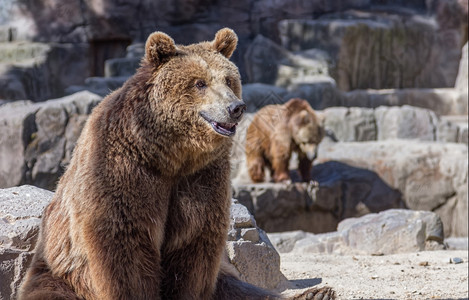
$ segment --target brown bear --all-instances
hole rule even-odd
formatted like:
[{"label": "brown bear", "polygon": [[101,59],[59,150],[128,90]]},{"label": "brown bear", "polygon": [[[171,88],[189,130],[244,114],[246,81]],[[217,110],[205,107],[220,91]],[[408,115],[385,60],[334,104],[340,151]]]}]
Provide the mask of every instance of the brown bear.
[{"label": "brown bear", "polygon": [[245,148],[249,175],[254,182],[263,182],[265,179],[265,166],[271,170],[272,179],[276,182],[289,181],[290,176],[288,167],[292,152],[296,152],[298,156],[298,169],[303,181],[310,181],[312,162],[315,157],[317,146],[324,136],[324,130],[321,124],[321,119],[310,106],[306,100],[294,98],[282,105],[268,105],[260,109],[256,114],[247,130],[246,137],[246,144]]},{"label": "brown bear", "polygon": [[[218,31],[213,41],[184,46],[175,44],[172,38],[158,31],[149,36],[140,68],[122,87],[109,95],[93,110],[79,139],[69,166],[60,181],[53,199],[44,212],[39,239],[32,265],[28,270],[20,292],[20,299],[264,299],[278,298],[277,296],[238,280],[223,260],[229,221],[230,193],[230,149],[237,124],[246,108],[241,99],[240,75],[236,66],[228,60],[237,46],[237,35],[231,30],[226,28]],[[331,290],[323,290],[316,295],[331,294]]]}]

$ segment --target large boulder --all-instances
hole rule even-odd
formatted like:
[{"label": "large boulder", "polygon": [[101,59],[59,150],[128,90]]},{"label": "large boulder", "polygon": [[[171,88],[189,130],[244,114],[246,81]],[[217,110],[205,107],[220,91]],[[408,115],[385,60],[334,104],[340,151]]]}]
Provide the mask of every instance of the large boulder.
[{"label": "large boulder", "polygon": [[463,144],[427,142],[404,140],[385,140],[387,141],[323,143],[319,146],[317,163],[323,163],[327,161],[339,161],[348,165],[367,169],[377,173],[389,186],[400,191],[407,207],[414,210],[424,210],[435,211],[441,218],[444,224],[445,236],[468,236],[468,199],[467,195],[468,175],[468,154],[467,146]]},{"label": "large boulder", "polygon": [[31,261],[33,250],[36,245],[42,213],[45,207],[49,202],[54,193],[31,186],[23,186],[8,189],[0,189],[0,262],[0,299],[16,299],[17,291],[26,270]]},{"label": "large boulder", "polygon": [[269,234],[270,238],[273,242],[275,247],[281,252],[308,253],[326,253],[376,255],[415,252],[425,250],[445,249],[444,241],[443,226],[439,217],[433,212],[398,209],[391,209],[377,214],[373,213],[357,218],[344,219],[338,226],[337,231],[323,234],[315,234],[300,232]]},{"label": "large boulder", "polygon": [[230,228],[226,248],[230,262],[236,269],[239,272],[240,278],[254,285],[271,290],[278,290],[285,286],[286,280],[280,270],[280,257],[263,230],[258,227],[254,218],[245,207],[234,199],[230,210],[231,214]]},{"label": "large boulder", "polygon": [[34,104],[26,101],[8,103],[0,106],[0,114],[2,121],[0,125],[0,188],[9,187],[24,184],[30,184],[51,190],[55,188],[57,181],[71,157],[71,153],[80,134],[85,122],[93,107],[101,101],[101,97],[86,91],[62,98]]}]

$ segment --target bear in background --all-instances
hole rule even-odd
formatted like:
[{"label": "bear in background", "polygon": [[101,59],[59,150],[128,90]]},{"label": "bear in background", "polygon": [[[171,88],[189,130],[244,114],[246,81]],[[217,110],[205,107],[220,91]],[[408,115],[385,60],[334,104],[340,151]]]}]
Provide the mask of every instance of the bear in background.
[{"label": "bear in background", "polygon": [[92,112],[79,139],[70,164],[58,185],[56,193],[44,213],[36,252],[20,291],[20,299],[143,299],[271,299],[277,296],[238,280],[222,261],[229,224],[230,190],[230,167],[229,158],[233,135],[246,107],[241,100],[241,84],[238,69],[228,60],[237,46],[237,35],[231,30],[226,28],[218,31],[213,41],[185,46],[176,45],[171,37],[158,31],[149,36],[140,68],[123,86],[106,97]]},{"label": "bear in background", "polygon": [[299,172],[303,181],[310,181],[311,173],[312,163],[316,155],[317,146],[321,141],[324,136],[324,129],[321,124],[322,120],[311,107],[306,100],[294,98],[281,105],[268,105],[262,108],[257,112],[247,130],[245,147],[248,170],[251,180],[256,183],[265,181],[265,167],[270,169],[272,177],[275,182],[283,182],[291,180],[288,167],[292,152],[296,152],[299,160],[298,167]]}]

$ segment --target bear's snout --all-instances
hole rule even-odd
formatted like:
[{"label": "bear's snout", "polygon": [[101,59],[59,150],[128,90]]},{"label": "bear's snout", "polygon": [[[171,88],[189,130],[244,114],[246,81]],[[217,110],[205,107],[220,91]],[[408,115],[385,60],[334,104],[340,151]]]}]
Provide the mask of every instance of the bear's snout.
[{"label": "bear's snout", "polygon": [[237,119],[241,118],[241,117],[246,110],[247,107],[243,101],[234,101],[229,105],[227,109],[229,114],[232,119]]}]

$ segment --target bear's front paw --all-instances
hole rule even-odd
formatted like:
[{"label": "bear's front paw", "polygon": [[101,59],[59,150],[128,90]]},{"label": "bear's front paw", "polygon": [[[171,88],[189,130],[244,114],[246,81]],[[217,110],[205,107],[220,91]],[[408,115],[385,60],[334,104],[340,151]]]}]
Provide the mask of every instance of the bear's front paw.
[{"label": "bear's front paw", "polygon": [[333,289],[329,287],[323,287],[321,288],[313,288],[305,291],[298,295],[293,296],[290,300],[331,300],[335,299],[335,293]]},{"label": "bear's front paw", "polygon": [[291,180],[288,173],[279,173],[274,176],[274,181],[277,183],[284,183],[288,184],[291,183]]}]

